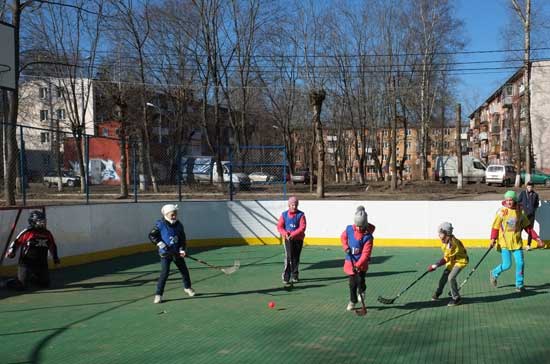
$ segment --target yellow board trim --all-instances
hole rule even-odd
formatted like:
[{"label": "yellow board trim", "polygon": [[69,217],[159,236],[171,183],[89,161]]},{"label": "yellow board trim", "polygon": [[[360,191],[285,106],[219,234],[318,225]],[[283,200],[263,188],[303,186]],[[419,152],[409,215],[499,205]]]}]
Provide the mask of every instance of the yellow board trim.
[{"label": "yellow board trim", "polygon": [[[73,266],[145,252],[155,251],[156,247],[150,243],[144,243],[131,246],[65,257],[61,257],[61,264],[57,266],[50,265],[52,269]],[[277,237],[252,237],[248,238],[232,238],[210,239],[188,240],[188,246],[193,247],[216,247],[246,245],[278,245],[282,244],[282,240]],[[440,247],[441,243],[439,239],[417,239],[375,238],[375,246],[392,247]],[[304,244],[307,246],[341,246],[340,238],[314,238],[306,237]],[[488,248],[489,244],[489,239],[461,239],[466,248]],[[14,275],[16,272],[16,265],[8,265],[6,266],[0,266],[0,275]],[[548,249],[550,241],[545,241],[546,245]]]}]

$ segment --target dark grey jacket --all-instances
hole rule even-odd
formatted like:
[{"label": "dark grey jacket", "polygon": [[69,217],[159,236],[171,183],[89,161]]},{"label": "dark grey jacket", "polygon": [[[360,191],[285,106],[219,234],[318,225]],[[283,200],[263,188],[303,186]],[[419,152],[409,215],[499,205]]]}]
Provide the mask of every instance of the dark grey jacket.
[{"label": "dark grey jacket", "polygon": [[522,207],[523,210],[527,216],[534,216],[537,209],[539,205],[539,197],[537,193],[533,191],[529,193],[524,189],[519,196],[518,202]]}]

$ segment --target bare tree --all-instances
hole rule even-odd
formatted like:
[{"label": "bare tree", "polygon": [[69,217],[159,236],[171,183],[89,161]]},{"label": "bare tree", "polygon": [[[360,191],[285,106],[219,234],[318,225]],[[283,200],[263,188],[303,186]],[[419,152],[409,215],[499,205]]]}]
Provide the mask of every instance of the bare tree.
[{"label": "bare tree", "polygon": [[[317,52],[321,51],[323,47],[323,9],[321,4],[311,1],[305,4],[296,3],[297,11],[297,25],[304,62],[304,77],[308,86],[308,98],[313,114],[311,120],[314,144],[312,142],[311,153],[313,155],[314,146],[317,148],[317,198],[324,198],[325,194],[324,183],[324,175],[325,151],[322,122],[321,117],[322,106],[326,96],[326,92],[324,88],[325,82],[325,75],[319,70],[320,60],[316,58]],[[312,189],[314,177],[310,178],[310,189]],[[311,172],[313,173],[313,157],[312,164]]]},{"label": "bare tree", "polygon": [[146,47],[150,38],[151,28],[151,16],[149,0],[138,1],[128,0],[116,0],[114,3],[117,13],[117,22],[114,22],[113,27],[115,31],[114,35],[119,38],[120,43],[124,43],[133,52],[133,56],[138,68],[138,77],[140,84],[139,94],[141,99],[141,124],[138,135],[139,139],[139,175],[140,190],[146,190],[150,181],[154,192],[159,192],[156,178],[153,169],[151,158],[151,129],[149,121],[149,113],[147,105],[147,62]]},{"label": "bare tree", "polygon": [[453,6],[451,1],[447,0],[434,1],[420,0],[412,3],[411,16],[411,36],[419,33],[419,40],[417,44],[420,55],[418,60],[419,86],[420,93],[419,100],[420,142],[420,156],[422,171],[422,179],[428,180],[428,157],[430,153],[430,126],[436,98],[441,89],[441,84],[436,80],[445,70],[438,66],[442,59],[442,55],[448,56],[452,51],[462,48],[459,31],[463,24],[453,16]]},{"label": "bare tree", "polygon": [[[67,125],[62,125],[70,130],[74,139],[80,175],[87,179],[85,166],[87,162],[84,155],[84,145],[87,131],[93,130],[93,124],[94,120],[90,120],[93,109],[93,79],[96,73],[97,49],[99,45],[103,23],[103,14],[104,2],[100,0],[89,1],[79,0],[72,8],[67,8],[53,4],[44,5],[41,12],[36,13],[35,25],[38,32],[34,32],[35,39],[45,47],[46,51],[42,54],[47,62],[51,64],[49,75],[55,75],[54,87],[61,90],[61,96],[67,112]],[[91,3],[98,8],[94,14],[83,11],[85,3],[89,9]],[[60,162],[58,156],[57,167],[60,176]],[[59,149],[59,138],[55,138],[55,144]],[[56,130],[60,130],[58,123],[63,121],[56,120]],[[85,183],[79,187],[84,194]]]}]

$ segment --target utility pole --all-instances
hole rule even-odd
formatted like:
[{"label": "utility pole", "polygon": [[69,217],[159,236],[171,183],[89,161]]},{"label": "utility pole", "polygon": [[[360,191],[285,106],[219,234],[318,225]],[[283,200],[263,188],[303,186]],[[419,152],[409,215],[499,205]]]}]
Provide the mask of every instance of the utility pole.
[{"label": "utility pole", "polygon": [[463,189],[463,170],[462,155],[461,132],[461,103],[457,103],[455,111],[456,111],[456,145],[457,167],[457,189]]}]

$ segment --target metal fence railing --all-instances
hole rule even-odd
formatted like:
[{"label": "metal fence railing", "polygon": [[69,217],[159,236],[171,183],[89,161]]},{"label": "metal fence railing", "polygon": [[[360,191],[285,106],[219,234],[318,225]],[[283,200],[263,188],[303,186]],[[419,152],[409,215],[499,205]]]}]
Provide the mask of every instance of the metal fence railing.
[{"label": "metal fence railing", "polygon": [[[286,198],[287,184],[289,177],[286,161],[286,149],[282,146],[244,146],[237,152],[228,147],[223,148],[220,172],[215,157],[204,155],[188,155],[189,146],[171,143],[167,135],[156,136],[148,143],[130,138],[124,141],[117,137],[118,129],[115,124],[98,129],[95,135],[83,135],[79,141],[72,134],[65,131],[19,125],[17,129],[18,156],[17,171],[18,181],[17,197],[24,206],[32,199],[34,204],[38,199],[41,204],[108,202],[129,200],[138,201],[163,199],[212,198],[226,199],[243,198],[253,198],[257,194],[274,198]],[[0,170],[0,179],[3,174]]]}]

